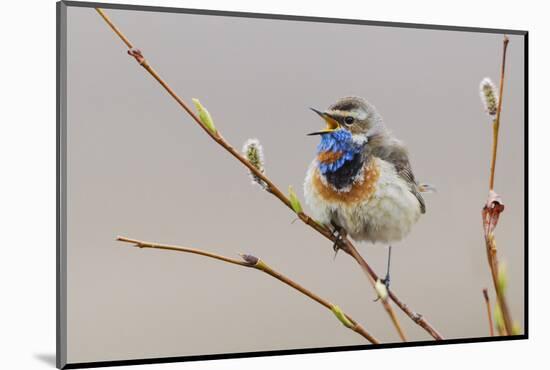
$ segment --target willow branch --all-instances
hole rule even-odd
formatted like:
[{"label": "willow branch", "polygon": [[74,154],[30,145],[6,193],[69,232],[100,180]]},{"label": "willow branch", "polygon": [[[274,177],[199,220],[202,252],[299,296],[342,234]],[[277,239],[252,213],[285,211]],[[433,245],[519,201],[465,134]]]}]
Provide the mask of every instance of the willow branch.
[{"label": "willow branch", "polygon": [[500,125],[500,119],[502,107],[503,94],[505,71],[506,54],[509,41],[508,37],[504,36],[500,78],[498,103],[496,115],[495,119],[493,122],[493,131],[492,154],[491,160],[490,175],[489,186],[490,190],[494,190],[494,184],[496,164],[498,144],[499,131]]},{"label": "willow branch", "polygon": [[507,301],[505,295],[504,287],[499,282],[498,271],[499,273],[499,263],[497,253],[496,241],[494,235],[491,233],[486,239],[487,256],[494,287],[495,289],[497,301],[501,311],[504,324],[505,335],[510,335],[513,331],[513,322]]},{"label": "willow branch", "polygon": [[490,300],[489,298],[488,291],[485,287],[482,292],[486,306],[488,320],[490,336],[494,336],[494,325],[492,317]]},{"label": "willow branch", "polygon": [[[134,57],[139,64],[156,80],[161,84],[164,88],[199,126],[203,131],[241,163],[253,174],[264,182],[266,191],[272,194],[289,208],[293,209],[290,201],[284,193],[266,176],[254,166],[238,151],[227,142],[219,132],[210,130],[202,123],[200,119],[189,107],[172,89],[149,64],[142,54],[140,50],[135,49],[133,45],[124,35],[112,22],[102,9],[96,8],[96,10],[109,26],[121,39],[129,49],[128,54]],[[441,335],[420,315],[409,309],[393,292],[389,291],[388,296],[396,305],[416,323],[427,331],[431,336],[437,340],[443,339]],[[342,250],[349,255],[353,257],[367,275],[371,283],[378,280],[378,276],[367,263],[354,246],[349,239],[346,239]],[[314,229],[332,242],[336,242],[337,239],[327,227],[318,223],[304,212],[299,212],[298,216],[302,222]],[[388,302],[382,302],[401,338],[405,340],[402,328],[398,321],[396,316]]]},{"label": "willow branch", "polygon": [[[394,311],[391,307],[388,301],[389,295],[381,295],[377,290],[377,293],[384,308],[389,316],[399,335],[402,341],[407,341],[405,334],[396,315]],[[358,261],[362,269],[365,273],[374,288],[378,277],[374,278],[373,276],[377,275],[370,268],[366,262],[364,264],[359,261],[365,261],[360,255],[355,247],[350,243],[347,246],[350,255],[357,261]]]},{"label": "willow branch", "polygon": [[262,260],[254,256],[245,254],[241,255],[242,260],[235,259],[212,253],[198,249],[178,246],[167,245],[137,240],[120,236],[116,239],[122,242],[129,243],[138,248],[146,248],[166,250],[200,255],[243,267],[259,270],[293,288],[331,311],[344,326],[362,336],[373,344],[379,344],[378,340],[370,334],[358,323],[350,316],[346,314],[336,305],[312,292],[296,282],[272,268]]},{"label": "willow branch", "polygon": [[513,325],[509,307],[506,300],[503,286],[498,283],[498,278],[499,266],[496,241],[494,235],[494,231],[497,225],[500,215],[504,209],[504,205],[501,198],[494,190],[494,183],[496,159],[498,146],[498,141],[502,103],[505,74],[506,53],[509,41],[508,37],[504,35],[499,89],[499,97],[496,115],[493,124],[492,157],[491,162],[489,186],[489,196],[487,201],[483,208],[482,216],[487,257],[493,283],[496,292],[497,302],[501,310],[503,318],[505,331],[507,335],[511,334],[513,329]]}]

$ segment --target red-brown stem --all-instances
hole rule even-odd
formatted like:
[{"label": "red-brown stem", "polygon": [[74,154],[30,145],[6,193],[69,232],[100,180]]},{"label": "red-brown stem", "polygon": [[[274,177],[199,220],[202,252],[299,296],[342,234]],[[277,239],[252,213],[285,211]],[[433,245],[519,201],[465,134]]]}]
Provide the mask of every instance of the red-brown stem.
[{"label": "red-brown stem", "polygon": [[[499,265],[495,238],[492,230],[488,235],[486,232],[485,239],[488,262],[489,265],[498,303],[501,309],[506,332],[507,335],[511,335],[513,326],[511,316],[504,292],[498,283],[498,277]],[[503,47],[499,89],[499,97],[496,115],[493,124],[492,156],[491,161],[489,185],[490,194],[493,193],[494,185],[499,133],[501,112],[502,108],[503,92],[505,75],[506,54],[509,40],[506,34],[503,39]]]},{"label": "red-brown stem", "polygon": [[[346,241],[347,252],[357,261],[372,285],[374,287],[378,278],[374,278],[373,276],[377,275],[372,270],[368,264],[360,262],[364,260],[360,255],[356,248],[348,241]],[[388,301],[387,297],[379,297],[382,304],[384,308],[388,314],[400,337],[402,341],[406,342],[407,340],[399,321],[396,316]]]},{"label": "red-brown stem", "polygon": [[497,253],[496,242],[493,234],[491,234],[486,238],[486,242],[487,256],[489,265],[494,288],[496,293],[497,302],[501,310],[504,323],[504,327],[505,335],[511,335],[513,328],[513,323],[510,312],[505,295],[505,292],[503,291],[501,286],[498,282],[498,277],[499,265]]},{"label": "red-brown stem", "polygon": [[487,288],[484,288],[483,291],[482,291],[486,306],[487,314],[488,319],[490,336],[494,336],[494,325],[492,317],[490,301]]},{"label": "red-brown stem", "polygon": [[[250,263],[245,260],[239,260],[194,248],[161,244],[132,239],[120,236],[116,239],[122,242],[129,243],[139,248],[147,248],[165,250],[187,253],[195,254],[219,260],[228,263],[248,268],[253,268],[267,274],[289,286],[333,312],[335,305],[329,301],[321,297],[284,275],[274,269],[259,259],[255,257],[255,263]],[[352,325],[347,327],[362,336],[370,342],[374,344],[379,344],[379,341],[369,333],[358,323],[350,316],[344,313],[345,317]]]},{"label": "red-brown stem", "polygon": [[497,110],[495,118],[493,122],[493,135],[492,152],[490,172],[490,177],[489,186],[490,190],[494,190],[494,184],[496,164],[498,143],[501,110],[502,108],[503,93],[505,72],[506,53],[509,40],[507,36],[504,36],[503,45],[503,51],[502,58],[500,79],[499,90],[499,96]]},{"label": "red-brown stem", "polygon": [[[204,126],[200,119],[157,73],[142,56],[140,51],[137,54],[132,44],[112,22],[102,9],[96,8],[96,10],[107,23],[110,27],[122,40],[130,50],[129,54],[135,57],[139,64],[153,76],[203,130],[209,136],[252,172],[256,176],[265,182],[266,186],[266,190],[272,194],[285,204],[288,208],[292,209],[290,201],[278,188],[273,182],[254,166],[239,152],[228,143],[218,132],[214,133]],[[443,339],[441,335],[421,316],[410,310],[407,305],[400,301],[394,293],[389,291],[389,296],[393,302],[397,304],[413,321],[426,330],[434,339],[439,340]],[[350,241],[345,241],[346,247],[342,249],[357,261],[369,278],[370,282],[376,281],[378,277],[359,253]],[[318,223],[305,213],[302,212],[297,215],[302,221],[320,233],[328,239],[335,242],[336,238],[327,227]],[[401,338],[404,339],[404,334],[395,314],[389,304],[382,302]]]}]

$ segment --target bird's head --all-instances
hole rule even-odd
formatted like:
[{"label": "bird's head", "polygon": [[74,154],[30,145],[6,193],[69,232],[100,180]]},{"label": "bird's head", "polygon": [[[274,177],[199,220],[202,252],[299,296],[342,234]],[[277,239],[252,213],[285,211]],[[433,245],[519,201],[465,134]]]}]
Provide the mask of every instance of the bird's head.
[{"label": "bird's head", "polygon": [[320,166],[323,173],[337,170],[347,161],[352,160],[355,156],[363,151],[364,146],[368,144],[370,138],[385,132],[383,122],[380,116],[374,107],[365,100],[358,97],[346,97],[339,100],[324,111],[321,111],[311,108],[316,113],[323,118],[326,126],[323,130],[311,133],[308,135],[321,135],[321,141],[317,149]]},{"label": "bird's head", "polygon": [[322,130],[308,134],[309,135],[330,135],[340,130],[343,130],[350,134],[354,142],[359,143],[366,143],[370,137],[382,133],[384,130],[383,122],[375,107],[362,98],[358,97],[345,97],[340,99],[323,112],[313,108],[310,109],[322,117],[327,126]]}]

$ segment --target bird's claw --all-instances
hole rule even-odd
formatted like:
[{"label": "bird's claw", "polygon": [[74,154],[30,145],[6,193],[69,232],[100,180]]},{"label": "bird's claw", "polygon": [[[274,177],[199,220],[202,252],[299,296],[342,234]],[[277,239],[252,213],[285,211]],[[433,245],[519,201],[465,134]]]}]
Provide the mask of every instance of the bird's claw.
[{"label": "bird's claw", "polygon": [[334,261],[337,255],[339,250],[342,248],[340,244],[341,242],[341,237],[339,234],[336,240],[333,245],[334,255],[333,259]]},{"label": "bird's claw", "polygon": [[385,286],[388,291],[389,291],[390,283],[390,277],[389,275],[385,275],[387,276],[380,281],[385,285]]},{"label": "bird's claw", "polygon": [[342,228],[338,227],[335,226],[334,231],[333,229],[332,236],[336,238],[333,245],[333,249],[335,253],[334,255],[334,259],[336,258],[338,251],[344,247],[344,237],[342,234]]},{"label": "bird's claw", "polygon": [[337,253],[342,247],[341,242],[342,244],[342,239],[340,235],[339,235],[337,240],[334,242],[333,247],[334,252]]}]

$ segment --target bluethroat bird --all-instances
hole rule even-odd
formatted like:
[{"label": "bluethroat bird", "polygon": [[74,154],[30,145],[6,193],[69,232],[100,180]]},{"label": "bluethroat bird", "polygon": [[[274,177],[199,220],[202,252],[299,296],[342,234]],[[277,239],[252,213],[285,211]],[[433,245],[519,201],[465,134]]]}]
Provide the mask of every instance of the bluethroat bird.
[{"label": "bluethroat bird", "polygon": [[[310,108],[326,122],[326,128],[308,135],[321,135],[321,140],[317,148],[317,155],[308,169],[304,184],[305,199],[315,219],[323,224],[332,226],[337,239],[334,248],[337,253],[339,240],[348,235],[355,240],[388,243],[397,242],[405,237],[422,214],[426,212],[425,201],[420,193],[433,189],[428,185],[420,185],[415,179],[404,144],[393,136],[386,128],[382,118],[373,105],[360,97],[346,97],[340,99],[323,112]],[[391,253],[391,244],[389,250],[387,271],[384,283],[389,287],[389,268]]]}]

